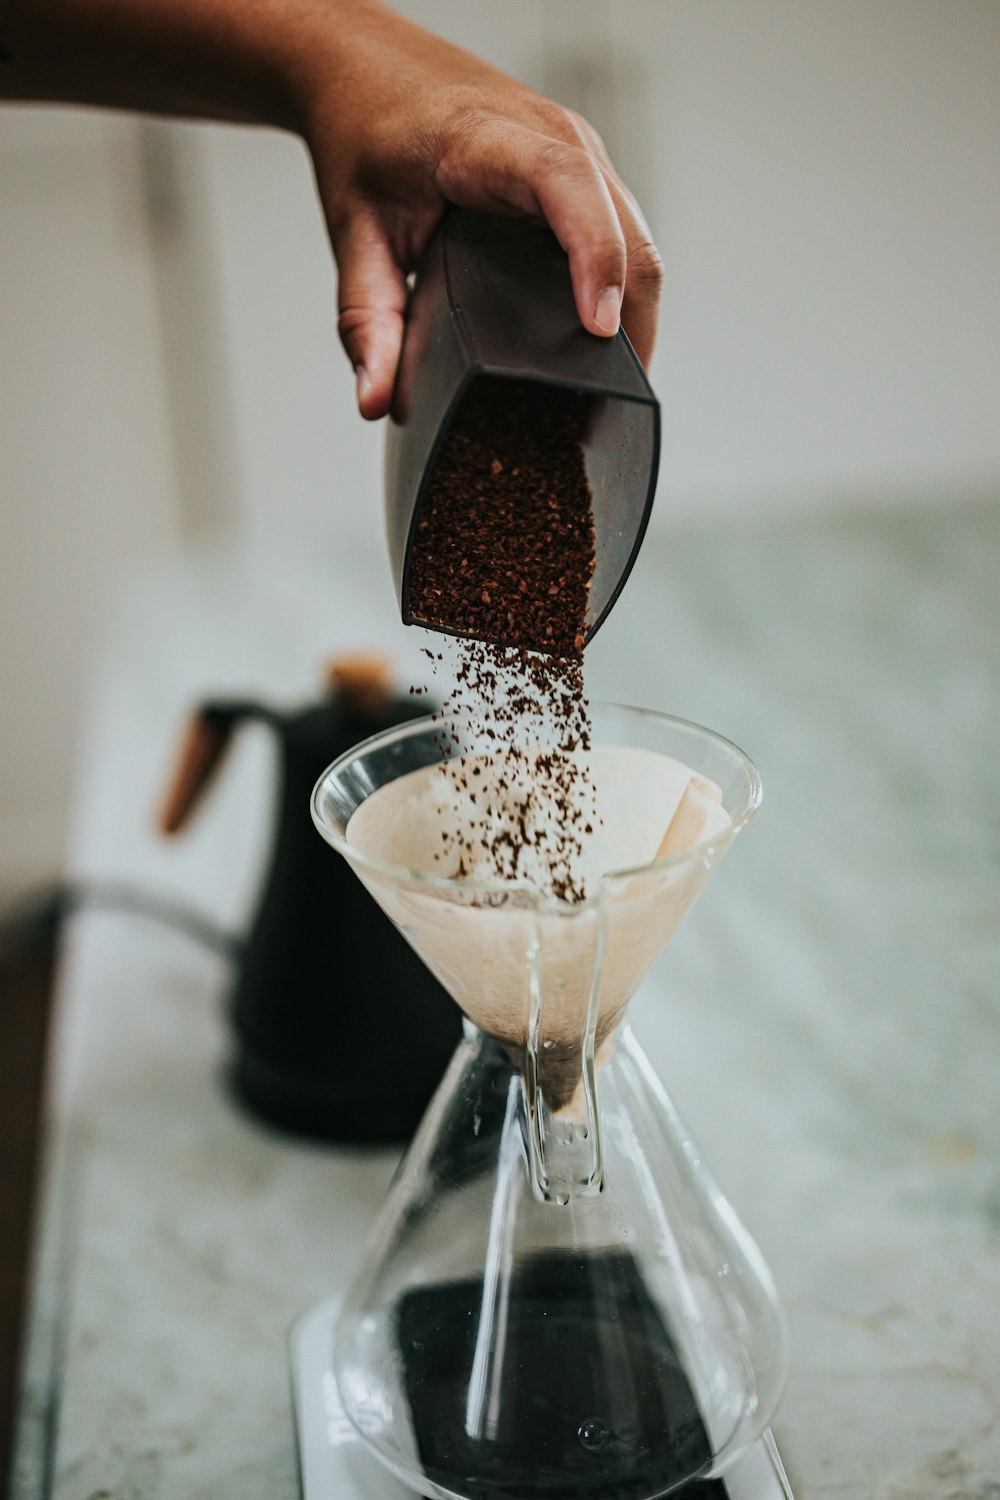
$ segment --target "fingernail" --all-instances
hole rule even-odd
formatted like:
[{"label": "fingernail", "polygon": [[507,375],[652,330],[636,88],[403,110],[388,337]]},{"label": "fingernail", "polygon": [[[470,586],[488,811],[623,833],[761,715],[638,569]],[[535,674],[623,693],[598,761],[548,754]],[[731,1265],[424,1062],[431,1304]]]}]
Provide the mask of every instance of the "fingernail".
[{"label": "fingernail", "polygon": [[371,379],[364,365],[360,364],[356,366],[356,385],[357,399],[359,406],[363,404],[371,388]]},{"label": "fingernail", "polygon": [[620,325],[621,305],[622,298],[620,289],[612,286],[604,289],[599,296],[595,305],[594,318],[599,328],[609,336],[617,333]]}]

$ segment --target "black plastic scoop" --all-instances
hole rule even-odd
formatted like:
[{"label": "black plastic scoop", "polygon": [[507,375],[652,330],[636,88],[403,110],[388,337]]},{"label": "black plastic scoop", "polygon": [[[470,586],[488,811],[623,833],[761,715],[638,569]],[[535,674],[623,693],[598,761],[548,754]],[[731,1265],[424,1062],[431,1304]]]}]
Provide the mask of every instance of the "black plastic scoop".
[{"label": "black plastic scoop", "polygon": [[560,387],[590,397],[582,450],[593,501],[596,561],[590,585],[586,638],[590,640],[609,613],[633,566],[650,514],[659,467],[660,407],[625,333],[603,339],[583,329],[574,302],[567,258],[548,227],[523,219],[504,219],[463,210],[450,210],[427,248],[416,273],[386,444],[385,495],[388,550],[403,623],[448,628],[419,616],[409,598],[411,562],[419,521],[441,445],[472,382],[489,377],[496,400],[503,400],[504,382]]}]

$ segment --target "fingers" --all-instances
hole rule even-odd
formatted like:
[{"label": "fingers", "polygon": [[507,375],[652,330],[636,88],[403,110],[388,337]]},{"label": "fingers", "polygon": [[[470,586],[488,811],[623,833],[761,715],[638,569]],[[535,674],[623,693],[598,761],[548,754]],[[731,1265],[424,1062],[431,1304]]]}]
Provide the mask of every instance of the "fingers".
[{"label": "fingers", "polygon": [[662,261],[653,241],[648,227],[634,200],[612,173],[607,182],[626,241],[627,267],[622,309],[622,324],[643,366],[648,369],[655,345],[664,275]]},{"label": "fingers", "polygon": [[381,222],[371,210],[364,207],[345,219],[331,232],[338,266],[338,332],[356,374],[357,400],[360,415],[369,420],[379,419],[389,411],[402,338],[406,293],[405,277],[393,254]]},{"label": "fingers", "polygon": [[448,145],[436,167],[435,182],[445,198],[462,206],[541,215],[546,219],[569,258],[574,295],[581,321],[592,333],[610,336],[617,332],[626,276],[626,244],[604,175],[594,156],[584,148],[499,115],[487,114],[462,130]]},{"label": "fingers", "polygon": [[576,305],[583,325],[593,334],[612,336],[622,321],[643,364],[648,364],[655,338],[663,270],[647,226],[630,194],[618,180],[595,133],[588,140],[567,115],[573,140],[557,139],[547,133],[498,117],[487,117],[442,156],[435,180],[446,198],[466,206],[495,209],[499,206],[544,216],[568,255]]},{"label": "fingers", "polygon": [[611,336],[618,332],[627,276],[627,246],[608,185],[595,159],[582,148],[550,141],[539,148],[528,161],[528,180],[534,189],[540,209],[569,258],[571,276],[577,308],[584,327],[598,335]]},{"label": "fingers", "polygon": [[618,179],[595,132],[590,132],[598,148],[548,147],[542,153],[542,167],[536,189],[541,209],[569,256],[575,295],[582,323],[592,332],[612,336],[622,323],[642,364],[648,368],[655,343],[663,278],[662,263],[644,219],[630,193]]},{"label": "fingers", "polygon": [[662,260],[653,241],[649,227],[634,197],[616,173],[600,134],[582,117],[569,110],[568,119],[580,142],[591,151],[600,165],[620,223],[626,244],[627,266],[622,309],[622,324],[642,364],[648,368],[655,344],[664,275]]}]

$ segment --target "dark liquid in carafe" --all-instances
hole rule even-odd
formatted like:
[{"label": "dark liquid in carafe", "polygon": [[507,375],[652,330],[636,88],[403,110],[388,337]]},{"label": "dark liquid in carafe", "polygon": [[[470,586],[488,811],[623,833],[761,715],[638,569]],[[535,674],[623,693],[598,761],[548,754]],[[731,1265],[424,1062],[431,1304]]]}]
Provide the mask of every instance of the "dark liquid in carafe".
[{"label": "dark liquid in carafe", "polygon": [[484,1280],[464,1280],[408,1291],[397,1308],[397,1330],[413,1427],[422,1466],[431,1480],[475,1500],[631,1500],[665,1493],[690,1480],[681,1493],[706,1500],[726,1494],[721,1484],[695,1480],[710,1467],[710,1444],[675,1345],[630,1255],[622,1252],[578,1253],[552,1250],[521,1262],[492,1305],[494,1360],[474,1369],[477,1336],[484,1313]]}]

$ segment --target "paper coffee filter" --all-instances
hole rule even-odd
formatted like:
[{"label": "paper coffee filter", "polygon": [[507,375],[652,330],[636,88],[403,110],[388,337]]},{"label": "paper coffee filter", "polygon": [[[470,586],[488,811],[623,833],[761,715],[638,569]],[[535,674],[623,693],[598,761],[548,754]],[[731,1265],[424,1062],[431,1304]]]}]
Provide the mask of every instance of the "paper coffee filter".
[{"label": "paper coffee filter", "polygon": [[[596,797],[596,814],[579,863],[589,899],[578,905],[531,899],[496,882],[488,892],[457,881],[423,889],[411,880],[383,875],[361,861],[354,863],[357,874],[470,1019],[482,1029],[511,1045],[524,1047],[536,1013],[540,1047],[578,1057],[595,984],[598,1041],[616,1025],[629,999],[692,903],[732,836],[731,819],[718,800],[698,794],[703,814],[693,842],[705,846],[699,856],[650,869],[695,772],[674,759],[637,747],[600,745],[585,758]],[[453,877],[459,860],[450,835],[482,813],[482,785],[488,776],[494,800],[502,800],[501,776],[485,760],[476,781],[432,764],[379,787],[354,812],[347,829],[347,843],[361,855],[410,871]],[[472,873],[483,881],[490,876],[485,848]],[[639,872],[604,885],[601,876],[625,869]],[[461,782],[478,786],[475,805]]]}]

